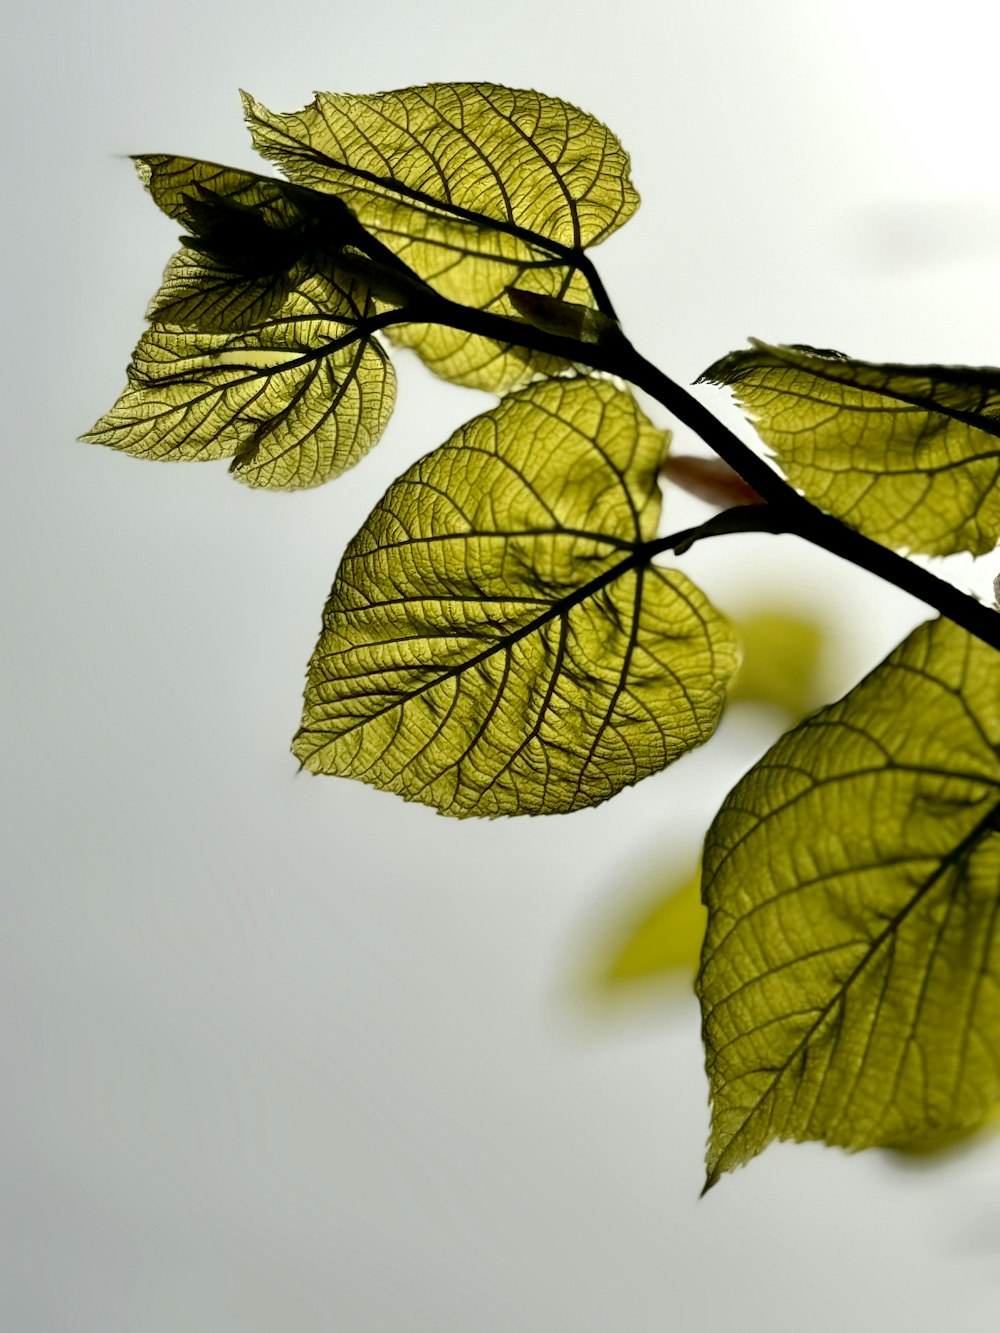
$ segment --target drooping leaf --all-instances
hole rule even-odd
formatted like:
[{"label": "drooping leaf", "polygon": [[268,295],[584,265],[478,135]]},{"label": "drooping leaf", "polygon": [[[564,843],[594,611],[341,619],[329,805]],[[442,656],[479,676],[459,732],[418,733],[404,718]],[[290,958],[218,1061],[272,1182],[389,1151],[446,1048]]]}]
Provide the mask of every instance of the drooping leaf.
[{"label": "drooping leaf", "polygon": [[[362,224],[443,295],[464,304],[505,314],[516,313],[507,287],[590,306],[598,306],[583,248],[601,241],[630,217],[640,202],[629,178],[629,160],[617,139],[600,122],[566,102],[534,92],[483,84],[434,84],[375,95],[321,94],[299,113],[275,114],[245,94],[245,111],[255,147],[297,183],[337,195],[348,204]],[[441,327],[415,324],[393,330],[394,341],[413,347],[435,372],[458,383],[499,391],[560,370],[556,360]]]},{"label": "drooping leaf", "polygon": [[286,322],[275,320],[245,333],[201,333],[155,324],[140,341],[133,356],[128,385],[116,404],[83,438],[147,459],[202,461],[230,457],[232,474],[251,486],[285,490],[317,485],[353,465],[382,434],[393,406],[395,378],[386,354],[372,338],[347,335],[343,325],[305,319]]},{"label": "drooping leaf", "polygon": [[668,439],[644,418],[630,395],[604,382],[583,378],[545,381],[509,396],[410,469],[394,484],[347,549],[325,610],[323,630],[309,668],[302,727],[292,744],[295,755],[313,772],[352,776],[457,816],[554,813],[594,805],[670,762],[712,734],[738,656],[729,627],[682,574],[650,565],[642,544],[654,535],[660,506],[657,473]]},{"label": "drooping leaf", "polygon": [[706,371],[700,380],[729,386],[792,483],[818,506],[887,546],[935,556],[967,551],[979,555],[993,549],[1000,537],[1000,369],[876,364],[851,359],[839,353],[798,346],[778,347],[754,341],[750,349],[729,354]]},{"label": "drooping leaf", "polygon": [[83,438],[150,459],[193,460],[233,458],[232,474],[252,486],[283,490],[318,485],[356,463],[384,432],[394,402],[395,378],[387,357],[373,336],[384,307],[366,279],[364,255],[355,260],[356,223],[341,201],[291,185],[193,159],[153,155],[137,159],[140,174],[158,205],[186,228],[185,245],[168,266],[163,285],[147,312],[153,323],[134,351],[127,387],[115,405]]},{"label": "drooping leaf", "polygon": [[710,921],[699,980],[714,1117],[708,1157],[709,1183],[762,1150],[772,1138],[817,1139],[852,1149],[943,1138],[982,1122],[1000,1098],[1000,656],[945,620],[918,628],[855,689],[784,736],[728,796],[705,841],[704,891]]}]

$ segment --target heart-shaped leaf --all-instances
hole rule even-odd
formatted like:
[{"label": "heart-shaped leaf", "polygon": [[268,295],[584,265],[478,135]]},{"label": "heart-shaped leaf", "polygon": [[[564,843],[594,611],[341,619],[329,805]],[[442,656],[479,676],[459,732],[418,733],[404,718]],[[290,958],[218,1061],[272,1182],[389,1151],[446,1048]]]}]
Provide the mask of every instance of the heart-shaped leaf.
[{"label": "heart-shaped leaf", "polygon": [[556,813],[599,803],[703,742],[714,730],[738,655],[731,629],[685,576],[650,564],[645,544],[654,536],[660,505],[657,477],[668,439],[645,419],[631,396],[606,382],[584,378],[545,381],[509,396],[410,469],[394,484],[347,549],[326,607],[323,630],[309,668],[302,725],[292,750],[311,771],[355,777],[458,816]]},{"label": "heart-shaped leaf", "polygon": [[[338,195],[372,233],[441,294],[462,304],[505,314],[517,313],[507,287],[596,307],[604,299],[583,248],[601,241],[634,213],[639,201],[629,178],[629,160],[617,139],[597,120],[560,99],[489,84],[456,83],[431,85],[374,95],[320,93],[303,111],[278,115],[245,95],[245,111],[255,147],[299,184]],[[457,383],[499,391],[561,368],[555,359],[437,326],[409,325],[393,330],[393,340],[414,348],[435,372]]]},{"label": "heart-shaped leaf", "polygon": [[318,485],[356,463],[380,436],[392,410],[395,379],[386,354],[373,339],[345,335],[343,326],[304,320],[285,325],[279,322],[242,334],[197,333],[159,324],[147,331],[134,352],[128,386],[112,409],[83,438],[147,459],[202,461],[230,457],[232,475],[252,486],[288,490]]}]

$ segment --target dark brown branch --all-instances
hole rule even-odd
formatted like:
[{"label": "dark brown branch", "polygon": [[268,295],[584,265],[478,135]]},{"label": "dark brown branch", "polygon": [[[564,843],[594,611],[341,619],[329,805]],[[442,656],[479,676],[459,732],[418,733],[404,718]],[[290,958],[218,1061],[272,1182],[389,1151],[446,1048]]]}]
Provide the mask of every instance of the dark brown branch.
[{"label": "dark brown branch", "polygon": [[552,355],[570,363],[613,374],[644,390],[704,441],[765,500],[778,530],[796,535],[871,573],[913,596],[1000,652],[1000,614],[927,570],[818,509],[794,489],[695,398],[648,362],[620,332],[594,344],[540,330],[527,321],[475,309],[432,296],[407,313],[415,321],[444,324],[476,335]]}]

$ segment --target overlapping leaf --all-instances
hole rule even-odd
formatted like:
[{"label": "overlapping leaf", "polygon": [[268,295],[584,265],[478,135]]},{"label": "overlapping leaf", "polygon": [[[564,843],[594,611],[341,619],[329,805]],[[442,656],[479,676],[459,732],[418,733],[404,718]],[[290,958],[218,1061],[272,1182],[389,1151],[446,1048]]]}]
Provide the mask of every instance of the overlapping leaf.
[{"label": "overlapping leaf", "polygon": [[775,454],[788,479],[816,505],[890,547],[933,555],[967,551],[980,555],[994,548],[1000,536],[1000,370],[959,367],[882,365],[853,360],[839,353],[803,347],[776,347],[755,341],[750,349],[728,355],[706,371],[701,380],[729,386]]},{"label": "overlapping leaf", "polygon": [[351,218],[334,199],[284,182],[194,159],[164,155],[145,155],[134,159],[140,176],[159,208],[185,228],[184,247],[167,268],[164,285],[147,310],[149,320],[197,330],[221,332],[259,327],[285,315],[329,319],[341,314],[356,316],[360,294],[334,275],[333,260],[351,226]]},{"label": "overlapping leaf", "polygon": [[373,336],[380,306],[368,283],[350,265],[349,252],[356,223],[337,200],[281,182],[195,160],[160,155],[137,159],[140,172],[158,205],[189,232],[148,312],[153,325],[135,349],[126,389],[110,412],[83,438],[147,458],[198,460],[230,457],[234,476],[253,486],[284,489],[318,485],[354,464],[382,434],[392,409],[396,382],[387,357]]},{"label": "overlapping leaf", "polygon": [[602,381],[558,379],[539,383],[506,398],[397,480],[347,549],[325,610],[323,631],[309,667],[303,721],[292,750],[314,772],[353,776],[458,816],[553,813],[595,804],[670,762],[712,734],[737,657],[732,631],[683,574],[649,565],[640,545],[653,536],[661,503],[656,479],[667,441],[642,415],[631,396]]},{"label": "overlapping leaf", "polygon": [[853,1149],[943,1138],[981,1122],[1000,1101],[1000,659],[996,652],[945,620],[921,626],[846,698],[814,715],[781,740],[729,795],[705,842],[704,890],[710,920],[699,981],[713,1110],[708,1182],[757,1154],[772,1138],[817,1139]]},{"label": "overlapping leaf", "polygon": [[242,334],[198,333],[160,324],[149,329],[135,350],[127,387],[111,411],[83,438],[148,459],[200,461],[230,457],[232,474],[249,485],[271,489],[292,489],[317,485],[353,465],[381,435],[392,410],[395,378],[385,353],[372,338],[345,338],[344,326],[313,319],[271,323]]},{"label": "overlapping leaf", "polygon": [[[483,84],[436,84],[370,96],[321,93],[301,112],[277,115],[246,95],[245,110],[255,147],[297,183],[342,197],[363,224],[440,293],[463,304],[511,315],[516,311],[505,291],[508,286],[596,306],[583,249],[601,240],[630,217],[638,205],[625,152],[606,126],[568,103],[538,93]],[[393,340],[414,347],[431,368],[451,381],[500,391],[559,368],[554,359],[436,326],[410,325],[392,331]]]}]

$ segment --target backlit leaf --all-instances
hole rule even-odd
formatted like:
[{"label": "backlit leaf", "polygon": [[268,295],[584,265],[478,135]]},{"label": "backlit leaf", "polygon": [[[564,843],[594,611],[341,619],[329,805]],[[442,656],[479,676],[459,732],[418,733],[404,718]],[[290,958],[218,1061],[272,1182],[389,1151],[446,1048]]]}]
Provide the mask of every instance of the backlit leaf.
[{"label": "backlit leaf", "polygon": [[231,457],[233,475],[252,486],[286,490],[317,485],[354,464],[381,435],[392,409],[395,376],[384,352],[374,340],[345,334],[344,326],[314,320],[274,321],[245,333],[202,333],[156,324],[144,336],[135,350],[127,387],[113,408],[83,438],[147,459],[199,461]]},{"label": "backlit leaf", "polygon": [[340,201],[281,182],[191,159],[154,155],[137,159],[140,174],[158,205],[187,229],[186,244],[168,266],[163,285],[147,312],[153,323],[134,351],[127,387],[112,410],[83,438],[153,460],[233,459],[232,474],[252,486],[282,490],[317,485],[353,465],[380,438],[391,413],[396,383],[387,356],[373,336],[380,307],[355,259],[351,241],[357,225]]},{"label": "backlit leaf", "polygon": [[996,652],[945,620],[922,625],[843,700],[817,713],[782,738],[728,796],[705,841],[704,891],[710,921],[699,980],[713,1109],[708,1182],[749,1159],[774,1138],[817,1139],[851,1149],[941,1140],[981,1122],[1000,1101],[1000,660]]},{"label": "backlit leaf", "polygon": [[340,201],[326,194],[197,159],[148,154],[135,159],[138,172],[158,207],[185,227],[184,247],[167,268],[164,286],[149,305],[149,320],[204,331],[240,330],[259,327],[279,317],[331,319],[344,315],[355,320],[369,294],[342,269],[343,252],[361,236],[356,221]]},{"label": "backlit leaf", "polygon": [[[504,289],[511,287],[588,306],[597,306],[583,250],[606,237],[634,213],[639,201],[629,178],[629,160],[617,139],[600,122],[566,102],[534,92],[483,84],[433,84],[375,95],[321,93],[301,112],[277,115],[245,95],[245,111],[255,147],[297,183],[340,196],[372,233],[444,296],[467,305],[512,315],[517,310]],[[553,358],[506,347],[444,327],[409,324],[392,332],[394,341],[413,347],[436,373],[456,382],[491,390],[502,390],[561,368]]]},{"label": "backlit leaf", "polygon": [[655,533],[660,504],[657,475],[668,439],[644,418],[630,395],[601,380],[583,379],[546,381],[509,396],[418,463],[394,484],[347,549],[326,607],[323,630],[309,669],[302,724],[292,750],[314,772],[353,776],[457,816],[552,813],[597,804],[706,740],[716,724],[737,655],[731,630],[683,574],[650,565],[641,545]]},{"label": "backlit leaf", "polygon": [[754,341],[750,349],[729,354],[706,371],[701,380],[729,386],[778,460],[789,481],[819,507],[888,546],[934,556],[968,551],[978,555],[993,549],[1000,537],[1000,370],[986,368],[877,364],[853,360],[839,353],[797,346],[777,347]]}]

